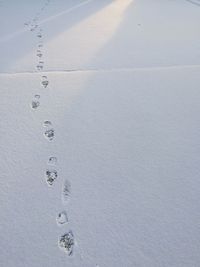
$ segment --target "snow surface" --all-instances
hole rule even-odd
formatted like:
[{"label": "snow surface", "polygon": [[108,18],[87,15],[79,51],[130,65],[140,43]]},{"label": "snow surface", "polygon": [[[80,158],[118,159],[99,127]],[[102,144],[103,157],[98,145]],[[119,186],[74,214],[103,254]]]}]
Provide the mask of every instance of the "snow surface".
[{"label": "snow surface", "polygon": [[[0,94],[1,98],[0,113],[0,132],[1,168],[0,191],[0,267],[7,267],[149,267],[200,267],[200,207],[199,203],[200,187],[200,89],[200,1],[196,0],[48,0],[26,1],[0,0]],[[73,255],[59,247],[59,240],[65,233],[74,233]],[[23,23],[33,20],[39,11],[38,17],[32,24],[39,25],[34,31],[30,31],[30,26]],[[56,172],[49,174],[55,179],[50,187],[46,181],[46,174],[48,170]],[[42,70],[37,70],[38,61],[44,61]],[[48,141],[49,132],[43,133],[52,129],[52,140]],[[42,57],[38,60],[37,49],[41,50]],[[40,82],[48,81],[46,88]],[[32,102],[38,104],[32,109]]]}]

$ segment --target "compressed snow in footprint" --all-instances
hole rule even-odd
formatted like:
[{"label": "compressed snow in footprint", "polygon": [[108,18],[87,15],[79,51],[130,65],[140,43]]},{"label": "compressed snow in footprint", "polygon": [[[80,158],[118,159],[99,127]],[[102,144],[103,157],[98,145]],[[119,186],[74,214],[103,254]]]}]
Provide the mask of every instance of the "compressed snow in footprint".
[{"label": "compressed snow in footprint", "polygon": [[57,157],[52,156],[52,158],[51,156],[48,160],[48,164],[51,165],[56,165],[57,163]]},{"label": "compressed snow in footprint", "polygon": [[45,122],[44,120],[43,127],[48,127],[52,126],[52,125],[51,121],[47,120]]},{"label": "compressed snow in footprint", "polygon": [[55,133],[53,132],[55,132],[54,129],[49,129],[45,131],[44,134],[45,138],[49,141],[52,141],[54,138]]},{"label": "compressed snow in footprint", "polygon": [[63,211],[59,213],[56,219],[58,225],[62,225],[67,223],[68,221],[67,213],[64,211]]},{"label": "compressed snow in footprint", "polygon": [[70,257],[73,253],[74,243],[74,237],[72,231],[69,231],[69,232],[61,236],[58,243],[59,243],[59,245],[60,249],[67,253]]},{"label": "compressed snow in footprint", "polygon": [[40,105],[40,102],[35,100],[33,100],[31,104],[32,109],[36,110]]},{"label": "compressed snow in footprint", "polygon": [[44,80],[41,82],[44,88],[46,88],[48,86],[49,82],[50,81]]},{"label": "compressed snow in footprint", "polygon": [[58,175],[56,170],[47,170],[46,173],[46,181],[48,185],[52,186]]},{"label": "compressed snow in footprint", "polygon": [[35,97],[35,99],[40,99],[40,95],[36,94]]},{"label": "compressed snow in footprint", "polygon": [[54,138],[55,132],[53,128],[52,129],[52,125],[51,121],[48,120],[44,121],[43,126],[43,127],[47,128],[44,133],[44,137],[49,141],[52,141]]}]

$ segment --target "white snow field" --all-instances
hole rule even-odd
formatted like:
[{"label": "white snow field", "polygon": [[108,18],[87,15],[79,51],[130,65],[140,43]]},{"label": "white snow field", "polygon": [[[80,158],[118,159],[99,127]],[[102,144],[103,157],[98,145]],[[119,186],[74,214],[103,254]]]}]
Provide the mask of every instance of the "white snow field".
[{"label": "white snow field", "polygon": [[0,267],[200,267],[200,61],[200,0],[42,0],[28,1],[0,0],[0,148],[1,154],[0,205]]}]

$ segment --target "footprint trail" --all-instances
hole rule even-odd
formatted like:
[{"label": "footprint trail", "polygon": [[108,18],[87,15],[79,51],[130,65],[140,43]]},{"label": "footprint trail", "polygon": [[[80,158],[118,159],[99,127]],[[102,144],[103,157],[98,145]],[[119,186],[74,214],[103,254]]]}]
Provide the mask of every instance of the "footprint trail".
[{"label": "footprint trail", "polygon": [[[43,29],[40,25],[40,20],[42,14],[51,2],[50,0],[46,0],[43,5],[40,9],[31,20],[24,23],[24,25],[37,39],[36,52],[35,50],[36,59],[36,63],[35,67],[39,74],[41,72],[40,82],[39,82],[41,93],[37,93],[33,96],[33,100],[31,102],[31,110],[36,110],[40,107],[41,95],[46,95],[50,91],[48,90],[43,91],[43,89],[48,89],[50,83],[48,77],[43,73],[45,65],[44,52],[44,46],[43,37],[44,39]],[[56,218],[57,226],[62,227],[67,226],[70,221],[68,215],[65,209],[67,204],[71,196],[71,185],[69,181],[65,180],[63,184],[61,196],[61,203],[64,207],[62,207],[60,212],[57,214]],[[58,160],[56,156],[50,155],[46,163],[45,180],[48,187],[53,187],[55,182],[59,178],[58,175],[57,164]],[[74,235],[73,230],[69,229],[65,233],[58,238],[58,247],[63,251],[69,256],[73,256],[75,243]],[[52,142],[55,140],[55,130],[51,121],[47,120],[42,123],[44,128],[43,135],[47,141]]]}]

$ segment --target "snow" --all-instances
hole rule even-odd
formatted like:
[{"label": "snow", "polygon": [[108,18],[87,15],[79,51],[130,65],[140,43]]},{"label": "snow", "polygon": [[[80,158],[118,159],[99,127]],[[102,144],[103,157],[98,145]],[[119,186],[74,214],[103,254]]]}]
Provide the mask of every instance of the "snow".
[{"label": "snow", "polygon": [[[68,0],[8,1],[2,0],[0,4],[0,22],[3,26],[0,30],[0,91],[1,95],[0,120],[1,177],[0,184],[0,267],[19,267],[65,266],[74,267],[169,267],[200,267],[199,249],[200,241],[199,215],[200,173],[199,155],[200,147],[200,107],[199,103],[200,65],[199,27],[200,23],[200,1],[167,0],[163,1],[148,0]],[[45,4],[38,18],[38,28],[32,32],[25,22],[30,21]],[[42,70],[37,70],[38,61],[44,61]],[[59,243],[64,235],[72,239],[64,240],[70,243]],[[38,48],[43,53],[40,60],[37,55]],[[49,185],[47,173],[53,177]],[[32,108],[32,101],[40,103]],[[39,31],[43,38],[37,37]]]}]

